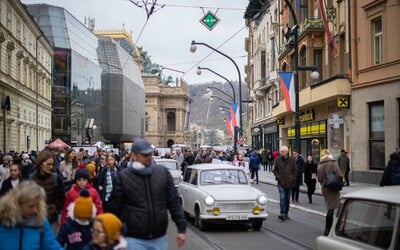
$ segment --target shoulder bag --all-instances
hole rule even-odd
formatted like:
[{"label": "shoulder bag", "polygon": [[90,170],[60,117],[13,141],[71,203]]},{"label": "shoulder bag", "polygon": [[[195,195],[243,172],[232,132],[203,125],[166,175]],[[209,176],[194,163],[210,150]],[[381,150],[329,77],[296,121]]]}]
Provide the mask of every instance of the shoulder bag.
[{"label": "shoulder bag", "polygon": [[333,171],[333,167],[331,165],[331,171],[326,174],[325,179],[324,187],[328,188],[330,190],[334,191],[338,191],[342,190],[343,184],[342,178],[341,177],[336,175]]}]

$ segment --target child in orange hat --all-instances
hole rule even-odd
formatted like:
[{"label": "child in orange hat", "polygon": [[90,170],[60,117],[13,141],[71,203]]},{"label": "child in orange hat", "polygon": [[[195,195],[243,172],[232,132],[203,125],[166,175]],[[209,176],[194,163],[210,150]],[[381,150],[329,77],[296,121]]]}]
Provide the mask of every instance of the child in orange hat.
[{"label": "child in orange hat", "polygon": [[95,219],[93,223],[92,232],[92,241],[83,248],[83,250],[107,249],[117,250],[121,250],[126,249],[127,245],[126,241],[121,234],[123,226],[122,222],[115,215],[111,213],[105,213],[98,215]]},{"label": "child in orange hat", "polygon": [[65,246],[67,250],[80,249],[84,246],[89,243],[92,238],[91,233],[92,221],[95,216],[95,207],[91,198],[88,190],[84,189],[80,190],[80,195],[71,206],[73,211],[73,215],[66,220],[63,226],[60,230],[57,235],[57,239],[60,244],[64,247]]}]

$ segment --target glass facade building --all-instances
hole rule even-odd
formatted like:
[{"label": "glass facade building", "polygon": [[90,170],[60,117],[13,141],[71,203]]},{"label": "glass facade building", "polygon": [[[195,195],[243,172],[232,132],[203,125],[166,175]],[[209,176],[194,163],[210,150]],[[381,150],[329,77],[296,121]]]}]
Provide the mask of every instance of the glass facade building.
[{"label": "glass facade building", "polygon": [[58,137],[70,144],[80,145],[85,144],[93,144],[97,141],[103,141],[110,144],[117,145],[122,142],[131,142],[136,137],[143,135],[143,123],[145,99],[144,87],[139,69],[132,57],[117,43],[109,39],[100,38],[93,34],[89,29],[63,8],[44,4],[26,5],[28,10],[54,48],[52,98],[52,138],[54,139]]}]

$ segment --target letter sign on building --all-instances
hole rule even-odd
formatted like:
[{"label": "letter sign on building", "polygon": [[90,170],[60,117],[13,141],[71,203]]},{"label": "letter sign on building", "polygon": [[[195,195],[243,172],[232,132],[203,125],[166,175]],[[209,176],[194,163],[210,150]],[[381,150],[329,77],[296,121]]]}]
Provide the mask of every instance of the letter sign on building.
[{"label": "letter sign on building", "polygon": [[210,11],[209,11],[198,21],[201,23],[208,29],[211,31],[216,25],[220,20],[217,16]]}]

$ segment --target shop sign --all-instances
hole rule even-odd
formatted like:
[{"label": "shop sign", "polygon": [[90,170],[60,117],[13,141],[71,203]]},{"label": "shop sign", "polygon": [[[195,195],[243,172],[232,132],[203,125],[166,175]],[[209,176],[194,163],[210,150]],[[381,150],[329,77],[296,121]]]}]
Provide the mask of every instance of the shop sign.
[{"label": "shop sign", "polygon": [[308,113],[301,115],[300,116],[300,121],[302,122],[313,121],[314,119],[314,112],[308,112]]}]

